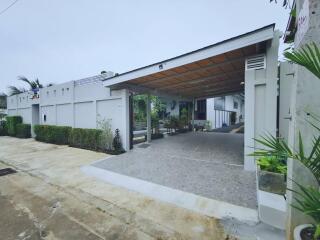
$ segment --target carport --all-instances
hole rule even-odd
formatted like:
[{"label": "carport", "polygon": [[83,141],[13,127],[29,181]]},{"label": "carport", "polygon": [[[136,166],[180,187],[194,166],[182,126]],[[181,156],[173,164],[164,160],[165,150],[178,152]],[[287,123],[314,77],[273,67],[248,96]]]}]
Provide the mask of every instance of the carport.
[{"label": "carport", "polygon": [[[196,99],[214,97],[243,92],[245,93],[245,105],[244,168],[251,171],[255,170],[254,158],[247,156],[255,145],[253,138],[257,137],[265,132],[276,134],[277,86],[277,59],[280,33],[274,30],[275,25],[273,24],[206,47],[169,59],[150,65],[117,75],[104,80],[104,86],[114,90],[125,90],[127,95],[126,107],[127,111],[127,126],[123,134],[126,146],[130,146],[131,133],[130,120],[130,93],[139,93],[178,98],[182,100],[195,101]],[[151,142],[151,104],[149,97],[147,105],[147,140]]]}]

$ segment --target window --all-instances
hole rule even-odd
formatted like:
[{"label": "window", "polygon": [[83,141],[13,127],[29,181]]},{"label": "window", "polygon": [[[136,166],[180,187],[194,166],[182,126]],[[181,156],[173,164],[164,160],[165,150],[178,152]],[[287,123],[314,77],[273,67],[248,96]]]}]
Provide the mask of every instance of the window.
[{"label": "window", "polygon": [[62,88],[62,97],[64,94],[64,88]]},{"label": "window", "polygon": [[234,109],[238,109],[238,102],[234,101],[233,104],[234,106],[233,107]]},{"label": "window", "polygon": [[56,90],[54,90],[54,96],[56,96]]},{"label": "window", "polygon": [[195,118],[197,120],[206,120],[206,99],[201,99],[203,100],[198,100],[196,101]]},{"label": "window", "polygon": [[43,121],[46,122],[47,118],[46,114],[44,114],[43,117]]},{"label": "window", "polygon": [[47,96],[49,96],[49,91],[47,91]]}]

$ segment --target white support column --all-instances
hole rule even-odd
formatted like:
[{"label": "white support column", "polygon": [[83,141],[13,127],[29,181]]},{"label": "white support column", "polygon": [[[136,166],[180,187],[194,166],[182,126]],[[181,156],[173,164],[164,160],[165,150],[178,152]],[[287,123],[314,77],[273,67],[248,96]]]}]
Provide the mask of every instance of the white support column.
[{"label": "white support column", "polygon": [[192,132],[194,129],[194,119],[195,115],[194,117],[195,113],[195,99],[193,98],[192,113]]},{"label": "white support column", "polygon": [[152,131],[151,126],[151,98],[149,93],[147,96],[147,105],[146,103],[147,107],[147,142],[150,143],[151,141],[151,129]]},{"label": "white support column", "polygon": [[122,140],[124,150],[129,151],[130,149],[130,128],[129,113],[130,115],[129,106],[129,91],[126,89],[123,89],[121,90],[122,102],[122,126],[120,129],[120,133]]},{"label": "white support column", "polygon": [[254,140],[253,140],[255,133],[255,98],[255,71],[246,71],[245,74],[245,116],[244,147],[245,147],[244,152],[244,169],[248,171],[253,171],[256,169],[254,157],[250,156],[247,155],[251,153],[252,153],[254,145]]}]

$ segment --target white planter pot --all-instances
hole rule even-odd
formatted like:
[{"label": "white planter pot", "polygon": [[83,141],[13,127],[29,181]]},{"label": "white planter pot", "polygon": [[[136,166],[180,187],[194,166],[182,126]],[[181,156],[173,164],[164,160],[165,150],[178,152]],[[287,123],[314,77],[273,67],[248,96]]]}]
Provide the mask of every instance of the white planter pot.
[{"label": "white planter pot", "polygon": [[297,225],[299,226],[295,227],[294,232],[294,240],[302,240],[300,236],[301,231],[305,228],[314,226],[310,224],[304,224],[302,225]]}]

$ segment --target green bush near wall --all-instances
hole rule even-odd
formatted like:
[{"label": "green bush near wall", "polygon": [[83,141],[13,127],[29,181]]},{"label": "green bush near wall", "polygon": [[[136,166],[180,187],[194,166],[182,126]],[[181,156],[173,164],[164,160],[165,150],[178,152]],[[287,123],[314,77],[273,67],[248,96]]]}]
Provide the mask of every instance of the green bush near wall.
[{"label": "green bush near wall", "polygon": [[34,131],[36,135],[36,140],[44,142],[57,144],[61,145],[65,145],[69,144],[69,136],[72,128],[71,127],[63,126],[40,125],[35,125],[34,127]]},{"label": "green bush near wall", "polygon": [[10,136],[16,136],[17,132],[17,124],[23,123],[22,122],[22,117],[20,116],[7,116],[6,118],[8,134]]},{"label": "green bush near wall", "polygon": [[102,150],[100,142],[101,142],[101,137],[103,133],[101,130],[97,129],[89,129],[73,128],[70,133],[69,140],[69,145],[73,147],[81,148],[95,151]]},{"label": "green bush near wall", "polygon": [[105,152],[112,154],[119,154],[125,151],[117,151],[109,149],[104,149],[106,148],[105,144],[104,133],[101,129],[91,129],[73,128],[65,126],[40,125],[34,125],[34,131],[36,136],[35,138],[36,140],[48,143],[70,145],[68,146],[79,148],[96,151],[100,151]]},{"label": "green bush near wall", "polygon": [[16,125],[16,137],[21,138],[30,138],[31,136],[31,125],[29,124],[24,124],[20,123]]},{"label": "green bush near wall", "polygon": [[0,136],[7,136],[8,135],[7,126],[7,122],[5,121],[0,121]]}]

